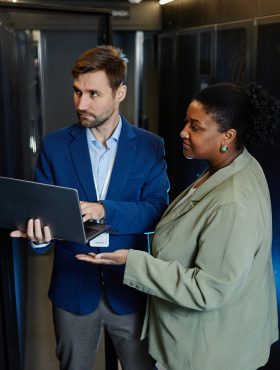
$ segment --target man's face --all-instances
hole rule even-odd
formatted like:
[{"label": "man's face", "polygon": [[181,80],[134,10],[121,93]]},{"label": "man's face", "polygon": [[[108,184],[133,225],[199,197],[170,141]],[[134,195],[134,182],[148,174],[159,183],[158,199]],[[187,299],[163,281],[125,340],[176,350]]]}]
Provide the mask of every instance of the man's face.
[{"label": "man's face", "polygon": [[78,75],[74,82],[73,88],[74,90],[74,105],[81,125],[87,128],[94,128],[99,127],[104,124],[115,120],[119,113],[119,104],[124,99],[126,92],[126,86],[120,86],[115,93],[110,86],[106,75],[104,71],[98,71]]}]

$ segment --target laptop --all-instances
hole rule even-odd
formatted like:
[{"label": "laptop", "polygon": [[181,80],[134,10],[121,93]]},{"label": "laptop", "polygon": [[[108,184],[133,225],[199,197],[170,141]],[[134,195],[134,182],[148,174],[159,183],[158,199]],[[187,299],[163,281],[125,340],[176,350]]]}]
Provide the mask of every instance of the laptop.
[{"label": "laptop", "polygon": [[43,226],[49,225],[53,239],[59,239],[86,244],[92,239],[105,232],[109,231],[110,225],[92,222],[83,223],[78,194],[76,189],[52,185],[0,176],[0,227],[15,230],[26,231],[27,223],[29,219],[39,218]]}]

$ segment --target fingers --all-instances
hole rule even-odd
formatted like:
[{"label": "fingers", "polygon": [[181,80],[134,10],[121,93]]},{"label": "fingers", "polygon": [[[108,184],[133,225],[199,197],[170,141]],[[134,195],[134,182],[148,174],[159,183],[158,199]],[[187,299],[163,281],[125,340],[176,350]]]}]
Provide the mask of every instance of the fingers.
[{"label": "fingers", "polygon": [[83,216],[82,219],[84,223],[89,220],[93,220],[93,218],[88,214],[87,214]]},{"label": "fingers", "polygon": [[51,232],[49,226],[44,226],[44,238],[46,242],[49,242],[53,239],[52,238]]},{"label": "fingers", "polygon": [[105,212],[104,208],[102,204],[89,202],[80,201],[81,212],[83,217],[83,222],[85,222],[89,220],[98,220],[105,217]]},{"label": "fingers", "polygon": [[22,232],[18,230],[15,230],[11,232],[10,235],[12,237],[20,238],[19,237],[27,238],[27,237],[26,233]]},{"label": "fingers", "polygon": [[[50,228],[47,226],[42,227],[40,219],[36,219],[35,218],[34,223],[31,222],[34,220],[29,220],[28,225],[27,234],[30,238],[31,240],[36,242],[40,244],[48,242],[50,242],[52,238],[51,235]],[[32,225],[32,223],[33,224],[33,228]],[[29,233],[30,231],[30,235]]]},{"label": "fingers", "polygon": [[92,253],[86,255],[84,254],[80,254],[76,255],[76,258],[79,260],[91,263],[98,265],[102,264],[105,265],[114,265],[118,264],[116,261],[108,259],[97,258],[95,257],[97,256]]},{"label": "fingers", "polygon": [[[44,239],[42,231],[41,223],[39,219],[35,219],[33,224],[31,219],[28,223],[27,235],[31,237],[30,238],[31,240],[39,243],[43,243],[44,241]],[[34,227],[31,226],[35,225],[34,226]]]},{"label": "fingers", "polygon": [[44,241],[42,232],[41,223],[39,219],[34,219],[36,220],[31,219],[28,221],[27,228],[27,237],[32,241],[38,243],[43,243]]},{"label": "fingers", "polygon": [[88,202],[83,202],[81,201],[80,203],[81,211],[83,218],[82,218],[84,223],[85,222],[89,220],[94,219],[92,215],[92,211],[90,206]]},{"label": "fingers", "polygon": [[91,211],[91,204],[87,202],[82,202],[82,201],[80,202],[81,212],[83,216],[90,213]]},{"label": "fingers", "polygon": [[128,250],[117,250],[117,251],[109,253],[104,253],[96,254],[92,253],[86,254],[81,254],[75,255],[77,259],[95,264],[112,265],[122,265],[126,263],[127,256],[128,254]]},{"label": "fingers", "polygon": [[114,252],[112,253],[101,253],[96,255],[95,258],[95,262],[98,264],[117,265],[121,264],[117,257],[115,256]]},{"label": "fingers", "polygon": [[116,257],[114,253],[114,252],[112,253],[101,253],[96,255],[95,258],[97,259],[112,260],[116,262],[118,262]]},{"label": "fingers", "polygon": [[33,227],[33,221],[31,218],[28,222],[27,227],[27,231],[25,232],[19,230],[15,230],[10,233],[10,236],[13,237],[20,237],[27,238],[31,240],[35,239],[34,238]]},{"label": "fingers", "polygon": [[41,244],[43,243],[50,242],[52,239],[50,228],[47,226],[42,227],[41,223],[39,219],[30,219],[27,224],[27,228],[26,232],[24,232],[17,230],[12,231],[10,234],[11,237],[21,237],[26,238],[32,241],[33,242]]}]

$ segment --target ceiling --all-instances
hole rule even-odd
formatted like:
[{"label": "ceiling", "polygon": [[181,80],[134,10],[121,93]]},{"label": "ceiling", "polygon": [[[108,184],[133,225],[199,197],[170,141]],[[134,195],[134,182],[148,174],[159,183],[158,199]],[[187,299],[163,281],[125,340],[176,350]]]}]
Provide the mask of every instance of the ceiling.
[{"label": "ceiling", "polygon": [[[37,2],[54,3],[72,3],[83,2],[88,4],[89,5],[93,5],[96,3],[109,3],[107,2],[113,3],[117,2],[121,2],[125,3],[130,1],[128,0],[103,0],[99,1],[91,0],[53,0],[48,0],[40,1],[38,0]],[[143,0],[140,2],[148,2],[146,1],[153,2],[158,2],[158,0]],[[28,2],[28,0],[20,0],[17,2]],[[32,2],[36,2],[36,1],[33,0]]]}]

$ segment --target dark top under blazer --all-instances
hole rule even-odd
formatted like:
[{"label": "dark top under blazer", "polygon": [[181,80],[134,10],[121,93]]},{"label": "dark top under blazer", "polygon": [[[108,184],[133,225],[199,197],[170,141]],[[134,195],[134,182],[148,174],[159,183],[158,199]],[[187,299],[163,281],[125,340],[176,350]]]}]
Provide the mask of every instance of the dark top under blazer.
[{"label": "dark top under blazer", "polygon": [[[154,229],[156,224],[167,205],[169,184],[166,172],[166,165],[164,159],[164,147],[163,140],[154,134],[131,125],[122,117],[122,127],[119,139],[117,152],[106,199],[104,203],[106,210],[106,223],[111,225],[115,235],[110,235],[110,245],[105,251],[112,251],[118,249],[134,249],[145,250],[147,246],[146,238],[143,233]],[[122,284],[124,267],[120,266],[96,266],[76,259],[75,255],[79,253],[100,252],[101,249],[66,241],[55,241],[54,263],[49,293],[50,298],[54,304],[63,309],[76,314],[86,314],[95,310],[100,300],[102,292],[102,275],[104,280],[104,287],[108,301],[117,314],[127,314],[137,311],[144,301],[144,294]],[[86,130],[79,124],[75,124],[70,127],[61,129],[50,134],[44,139],[36,168],[36,181],[74,188],[78,190],[80,200],[91,202],[97,201],[86,134]],[[36,252],[43,253],[50,248],[41,248]]]}]

